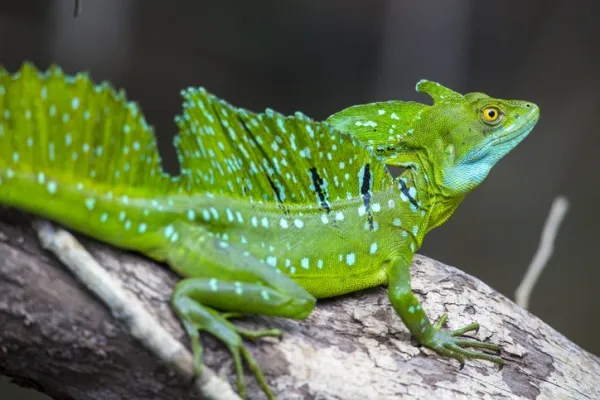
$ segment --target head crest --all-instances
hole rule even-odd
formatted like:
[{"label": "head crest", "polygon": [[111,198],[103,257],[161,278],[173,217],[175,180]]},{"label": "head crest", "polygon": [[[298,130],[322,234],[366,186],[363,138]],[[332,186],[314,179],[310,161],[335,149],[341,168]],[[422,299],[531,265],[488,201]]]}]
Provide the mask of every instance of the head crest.
[{"label": "head crest", "polygon": [[423,79],[416,84],[416,91],[426,93],[430,95],[434,101],[434,103],[441,102],[456,102],[461,101],[464,99],[463,95],[443,86],[439,83]]}]

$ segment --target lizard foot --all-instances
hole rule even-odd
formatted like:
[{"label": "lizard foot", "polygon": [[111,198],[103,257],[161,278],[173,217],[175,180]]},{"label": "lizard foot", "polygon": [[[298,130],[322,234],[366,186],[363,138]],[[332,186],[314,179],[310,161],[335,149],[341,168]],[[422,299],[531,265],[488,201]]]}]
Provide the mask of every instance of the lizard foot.
[{"label": "lizard foot", "polygon": [[[190,339],[194,360],[196,374],[200,374],[203,363],[203,349],[200,339],[199,331],[206,331],[221,340],[231,353],[236,373],[237,386],[240,397],[245,398],[246,390],[246,385],[243,368],[243,361],[254,376],[267,398],[271,400],[275,398],[260,367],[243,342],[243,338],[255,340],[265,336],[281,336],[281,332],[277,329],[270,329],[259,331],[251,331],[238,328],[216,310],[201,305],[186,298],[181,298],[178,302],[177,310],[182,319],[182,323]],[[225,317],[234,317],[226,314]]]},{"label": "lizard foot", "polygon": [[[442,328],[447,319],[447,314],[443,314],[437,323],[432,326],[432,331],[429,336],[428,340],[424,344],[441,355],[455,359],[460,362],[460,369],[464,368],[465,359],[478,359],[490,361],[498,365],[500,370],[503,366],[503,359],[497,355],[489,354],[488,351],[500,354],[501,348],[499,345],[472,339],[466,339],[462,336],[469,332],[477,332],[479,329],[479,323],[472,323],[462,328],[450,331]],[[466,348],[475,348],[485,350],[482,352],[474,351]]]}]

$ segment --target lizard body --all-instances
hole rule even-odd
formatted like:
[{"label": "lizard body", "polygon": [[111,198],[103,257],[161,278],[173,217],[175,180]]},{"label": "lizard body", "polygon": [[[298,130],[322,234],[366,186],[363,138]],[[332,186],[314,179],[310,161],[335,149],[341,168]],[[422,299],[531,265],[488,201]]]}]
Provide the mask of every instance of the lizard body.
[{"label": "lizard body", "polygon": [[[173,177],[163,172],[152,131],[137,108],[106,84],[94,86],[85,73],[66,77],[57,66],[42,74],[27,63],[14,76],[0,69],[0,202],[52,219],[82,233],[120,247],[135,250],[169,265],[184,278],[174,290],[172,305],[190,338],[197,365],[201,365],[202,349],[197,331],[204,330],[222,340],[233,355],[241,395],[245,386],[241,360],[245,360],[268,396],[273,396],[261,371],[241,340],[280,333],[272,331],[248,332],[237,328],[228,320],[232,313],[248,313],[304,319],[314,307],[316,300],[388,283],[391,305],[419,342],[464,364],[464,358],[479,358],[502,364],[500,356],[464,348],[471,347],[497,351],[496,345],[460,337],[476,327],[476,323],[452,332],[442,329],[445,316],[433,325],[410,288],[409,265],[427,232],[447,220],[467,193],[483,180],[491,167],[527,135],[538,120],[539,110],[533,103],[493,99],[478,93],[463,96],[433,82],[423,81],[416,87],[434,97],[434,106],[400,102],[378,103],[352,107],[334,115],[325,122],[316,122],[300,113],[286,117],[271,110],[258,114],[232,106],[200,88],[183,91],[184,113],[175,119],[180,130],[174,141],[181,166],[181,174]],[[400,177],[391,177],[385,163],[407,167]]]}]

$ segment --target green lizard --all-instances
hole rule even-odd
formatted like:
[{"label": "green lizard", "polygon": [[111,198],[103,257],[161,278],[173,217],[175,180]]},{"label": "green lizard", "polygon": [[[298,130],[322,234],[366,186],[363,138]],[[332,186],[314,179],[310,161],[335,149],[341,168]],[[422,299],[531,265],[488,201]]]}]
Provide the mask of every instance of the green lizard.
[{"label": "green lizard", "polygon": [[[46,217],[97,239],[168,263],[183,279],[174,290],[171,303],[190,339],[198,368],[203,360],[198,331],[206,331],[221,340],[233,355],[239,392],[244,395],[245,385],[242,361],[246,362],[267,396],[274,397],[260,369],[241,339],[280,334],[276,329],[250,333],[231,324],[230,317],[245,313],[302,319],[308,316],[319,299],[388,283],[390,303],[418,342],[463,364],[466,359],[484,359],[502,366],[498,345],[462,337],[479,326],[475,323],[451,332],[442,328],[447,316],[432,324],[411,289],[409,266],[426,233],[447,220],[467,193],[482,182],[492,166],[527,136],[539,118],[539,108],[530,102],[493,99],[477,92],[463,96],[434,82],[420,81],[416,88],[433,96],[434,105],[395,101],[352,107],[330,117],[327,122],[316,122],[300,113],[285,117],[269,109],[259,114],[236,108],[201,89],[183,90],[184,113],[175,120],[181,132],[174,138],[182,172],[174,177],[163,172],[153,132],[136,105],[106,84],[94,85],[85,73],[67,77],[56,65],[43,74],[27,63],[13,76],[0,67],[0,202]],[[398,178],[391,177],[385,163],[407,167]]]}]

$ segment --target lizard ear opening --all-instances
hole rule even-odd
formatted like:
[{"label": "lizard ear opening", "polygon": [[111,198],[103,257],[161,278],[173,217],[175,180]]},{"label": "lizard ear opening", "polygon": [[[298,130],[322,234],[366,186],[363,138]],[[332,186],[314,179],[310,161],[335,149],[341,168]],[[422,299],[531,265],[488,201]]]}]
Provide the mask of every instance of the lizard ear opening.
[{"label": "lizard ear opening", "polygon": [[445,87],[438,83],[424,79],[421,79],[416,85],[415,91],[429,94],[434,101],[434,103],[442,102],[443,103],[463,101],[464,100],[464,96],[450,89]]}]

